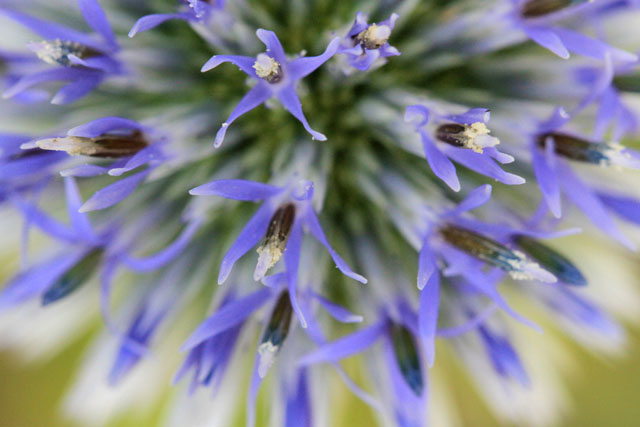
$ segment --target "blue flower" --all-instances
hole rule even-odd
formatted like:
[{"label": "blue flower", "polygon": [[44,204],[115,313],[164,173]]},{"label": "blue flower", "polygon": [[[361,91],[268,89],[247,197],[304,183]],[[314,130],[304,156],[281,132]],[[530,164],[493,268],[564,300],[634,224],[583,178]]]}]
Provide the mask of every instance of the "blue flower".
[{"label": "blue flower", "polygon": [[221,145],[229,125],[239,117],[273,97],[277,98],[280,102],[296,119],[300,121],[313,138],[320,141],[326,140],[326,136],[311,129],[303,113],[300,100],[296,91],[296,87],[299,81],[314,71],[331,58],[338,51],[339,38],[335,38],[331,41],[323,54],[313,57],[299,57],[291,60],[287,59],[283,48],[275,33],[262,29],[256,31],[257,37],[266,45],[266,52],[261,53],[254,57],[231,55],[214,55],[202,68],[203,72],[210,70],[225,62],[232,63],[254,80],[255,84],[239,103],[217,133],[214,145],[217,147]]},{"label": "blue flower", "polygon": [[638,56],[610,46],[602,41],[590,38],[578,32],[556,25],[557,21],[570,17],[579,18],[591,14],[597,19],[598,13],[602,13],[597,9],[606,7],[612,1],[594,2],[586,0],[564,1],[549,2],[540,0],[510,0],[511,8],[507,15],[512,25],[522,31],[533,41],[564,59],[569,58],[571,52],[581,55],[602,60],[608,55],[618,61],[636,61]]},{"label": "blue flower", "polygon": [[495,161],[503,164],[513,162],[514,158],[497,150],[494,146],[501,142],[496,138],[489,135],[490,131],[486,126],[488,122],[490,114],[489,110],[478,108],[471,109],[460,115],[441,115],[422,105],[413,105],[406,108],[405,121],[414,123],[416,132],[420,135],[425,155],[434,174],[444,181],[454,191],[460,191],[460,185],[452,159],[472,170],[495,179],[500,182],[511,185],[523,184],[526,180],[516,175],[505,172],[497,165]]},{"label": "blue flower", "polygon": [[574,133],[560,130],[572,118],[563,108],[558,107],[547,121],[541,122],[536,131],[530,138],[529,144],[532,157],[532,165],[545,203],[554,216],[561,217],[561,196],[562,192],[570,200],[600,229],[627,247],[634,249],[635,245],[618,228],[608,213],[606,208],[594,190],[572,171],[570,163],[577,162],[600,166],[600,167],[615,166],[632,168],[636,169],[640,168],[640,154],[616,143],[596,142]]},{"label": "blue flower", "polygon": [[258,281],[263,279],[265,275],[279,260],[283,255],[287,270],[287,278],[293,307],[303,326],[306,324],[297,302],[295,290],[299,265],[303,226],[307,229],[329,252],[339,270],[345,275],[365,284],[367,279],[352,271],[346,263],[331,247],[322,229],[311,202],[313,197],[313,183],[305,180],[292,179],[287,185],[280,187],[246,180],[217,180],[190,190],[191,195],[216,195],[235,200],[252,201],[265,201],[247,224],[223,258],[217,282],[222,284],[228,277],[235,262],[262,240],[258,249],[259,257],[254,274],[254,280]]},{"label": "blue flower", "polygon": [[370,68],[378,58],[386,58],[392,56],[397,56],[401,54],[395,47],[391,46],[388,42],[396,22],[399,16],[394,13],[387,19],[378,23],[368,24],[366,15],[358,11],[355,21],[346,36],[342,39],[337,53],[342,54],[347,56],[349,65],[361,71],[369,70]]},{"label": "blue flower", "polygon": [[214,13],[218,12],[224,9],[226,0],[180,0],[179,2],[182,6],[178,13],[160,14],[153,14],[142,17],[133,26],[128,35],[129,37],[133,37],[138,33],[149,30],[167,21],[176,19],[191,22],[198,22],[207,23]]},{"label": "blue flower", "polygon": [[10,98],[20,94],[36,85],[52,81],[68,81],[54,96],[50,102],[57,104],[68,104],[85,96],[102,83],[105,78],[125,73],[123,67],[115,55],[119,50],[118,43],[102,9],[96,0],[78,0],[80,10],[87,24],[101,36],[102,40],[96,40],[89,35],[56,23],[51,23],[47,21],[4,8],[0,12],[44,38],[42,42],[32,43],[28,46],[43,62],[57,66],[32,73],[28,71],[3,93],[5,98]]},{"label": "blue flower", "polygon": [[53,151],[62,151],[74,156],[90,157],[100,159],[116,159],[110,166],[102,166],[91,164],[83,164],[61,171],[61,176],[92,177],[106,174],[119,177],[133,170],[146,166],[146,169],[121,179],[98,191],[79,208],[82,213],[107,208],[114,205],[129,196],[152,171],[168,159],[164,149],[164,138],[150,128],[128,119],[116,117],[104,117],[71,129],[67,132],[67,136],[37,140],[21,146],[28,149],[37,147],[42,150]]}]

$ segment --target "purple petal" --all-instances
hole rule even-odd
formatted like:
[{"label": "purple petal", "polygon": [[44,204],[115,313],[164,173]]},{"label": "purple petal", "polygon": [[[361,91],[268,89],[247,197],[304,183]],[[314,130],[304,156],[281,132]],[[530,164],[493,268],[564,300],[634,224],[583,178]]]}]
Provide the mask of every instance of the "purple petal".
[{"label": "purple petal", "polygon": [[568,59],[570,56],[569,52],[561,39],[554,31],[541,27],[523,27],[525,32],[533,41],[564,59]]},{"label": "purple petal", "polygon": [[143,171],[119,180],[98,191],[88,200],[83,204],[79,210],[82,213],[91,211],[104,209],[112,206],[123,200],[133,192],[144,179],[148,176],[152,169],[148,169]]},{"label": "purple petal", "polygon": [[166,157],[159,144],[154,144],[149,146],[148,146],[141,150],[133,156],[121,167],[112,167],[108,172],[109,175],[114,176],[119,176],[146,164],[151,164],[160,162]]},{"label": "purple petal", "polygon": [[77,236],[88,242],[94,242],[98,240],[87,215],[79,212],[79,210],[83,202],[74,179],[70,177],[64,178],[66,196],[67,210],[70,219],[71,225]]},{"label": "purple petal", "polygon": [[89,138],[94,138],[108,133],[114,131],[121,130],[144,131],[145,127],[135,121],[119,117],[103,117],[73,128],[68,131],[66,135]]},{"label": "purple petal", "polygon": [[[32,74],[24,76],[2,93],[5,99],[13,97],[37,84],[58,80],[63,80],[70,81],[80,77],[77,71],[69,68],[56,68],[42,71]],[[83,75],[87,72],[82,72],[79,74]]]},{"label": "purple petal", "polygon": [[452,190],[456,192],[460,190],[460,184],[457,176],[455,167],[449,158],[440,151],[433,140],[424,132],[420,132],[425,156],[434,174],[448,185]]},{"label": "purple petal", "polygon": [[128,34],[128,37],[132,38],[138,33],[146,31],[155,27],[169,20],[177,19],[186,20],[188,21],[193,20],[193,15],[188,13],[175,13],[173,14],[153,14],[142,17],[136,22]]},{"label": "purple petal", "polygon": [[201,224],[201,220],[196,220],[189,223],[175,241],[159,252],[153,255],[141,258],[125,257],[122,262],[132,270],[143,273],[151,271],[162,267],[182,253]]},{"label": "purple petal", "polygon": [[85,248],[66,250],[65,253],[49,259],[39,264],[33,265],[10,280],[0,293],[0,309],[16,305],[39,295],[44,292],[50,287],[64,274],[70,269],[86,254],[89,249]]},{"label": "purple petal", "polygon": [[491,197],[492,189],[491,185],[486,184],[478,187],[471,191],[463,201],[459,203],[457,207],[449,212],[448,211],[448,215],[455,216],[459,215],[463,213],[477,208],[483,205],[488,202]]},{"label": "purple petal", "polygon": [[304,220],[306,225],[311,233],[329,252],[338,269],[345,275],[362,283],[367,283],[367,279],[360,275],[352,271],[345,261],[336,253],[330,245],[323,231],[316,215],[312,208],[309,208],[306,213]]},{"label": "purple petal", "polygon": [[88,75],[70,83],[62,87],[54,96],[51,101],[52,104],[59,105],[63,105],[71,103],[87,95],[101,83],[104,77],[103,73],[97,73],[92,75]]},{"label": "purple petal", "polygon": [[93,177],[105,174],[110,170],[107,168],[91,164],[86,164],[84,165],[80,165],[69,169],[63,170],[60,173],[61,176],[66,177]]},{"label": "purple petal", "polygon": [[343,307],[330,301],[318,294],[314,293],[313,296],[332,317],[340,322],[345,323],[359,323],[363,321],[363,317],[355,314]]},{"label": "purple petal", "polygon": [[205,63],[201,69],[201,72],[205,72],[210,70],[214,68],[223,63],[229,62],[237,66],[240,70],[244,72],[250,76],[255,78],[260,79],[255,72],[253,65],[255,64],[256,58],[252,57],[232,55],[214,55]]},{"label": "purple petal", "polygon": [[472,150],[450,146],[443,147],[446,154],[455,161],[476,172],[495,179],[498,181],[508,185],[518,185],[522,184],[526,181],[520,176],[503,171],[500,167],[490,156],[475,152]]},{"label": "purple petal", "polygon": [[297,374],[297,380],[295,383],[295,388],[290,389],[286,394],[285,415],[285,422],[284,427],[312,427],[311,398],[308,388],[307,373],[307,369],[300,369]]},{"label": "purple petal", "polygon": [[412,105],[406,108],[404,116],[405,122],[415,123],[416,128],[424,127],[429,121],[430,117],[430,109],[422,105],[416,104],[417,105]]},{"label": "purple petal", "polygon": [[435,341],[438,319],[440,284],[440,275],[437,273],[432,275],[428,283],[420,293],[418,322],[419,326],[419,333],[422,344],[429,367],[433,366],[435,358]]},{"label": "purple petal", "polygon": [[235,262],[245,254],[259,242],[265,234],[274,211],[269,204],[265,203],[256,212],[243,229],[239,236],[225,255],[222,261],[219,273],[218,282],[220,285],[227,279]]},{"label": "purple petal", "polygon": [[235,200],[252,201],[257,201],[269,198],[281,192],[282,188],[258,182],[245,180],[232,179],[214,180],[213,181],[190,190],[188,194],[195,195],[215,195]]},{"label": "purple petal", "polygon": [[344,358],[354,355],[363,351],[374,343],[378,338],[382,336],[387,326],[384,320],[367,327],[359,330],[351,334],[332,342],[326,344],[318,348],[300,359],[298,363],[302,366],[325,362],[336,362]]},{"label": "purple petal", "polygon": [[262,29],[258,29],[256,32],[257,37],[261,40],[266,47],[266,51],[272,55],[274,59],[275,59],[282,64],[287,64],[288,62],[283,48],[276,34],[272,31]]},{"label": "purple petal", "polygon": [[277,94],[277,96],[282,105],[295,117],[301,122],[308,133],[312,135],[313,139],[320,141],[324,141],[328,138],[321,133],[314,131],[309,124],[303,113],[301,103],[293,85],[282,88]]},{"label": "purple petal", "polygon": [[336,52],[340,43],[340,38],[334,38],[330,43],[323,54],[313,57],[305,57],[297,58],[290,62],[288,66],[288,70],[291,75],[291,78],[295,80],[299,80],[310,74],[331,58]]},{"label": "purple petal", "polygon": [[531,154],[532,152],[532,163],[535,175],[544,200],[548,207],[556,218],[561,218],[561,197],[560,190],[556,168],[557,159],[555,158],[553,138],[549,138],[546,142],[544,155],[543,156],[536,144],[532,142]]},{"label": "purple petal", "polygon": [[272,296],[270,288],[263,288],[228,303],[223,306],[216,312],[203,321],[189,337],[181,347],[182,351],[190,350],[207,339],[216,335],[242,322],[256,310],[264,304]]},{"label": "purple petal", "polygon": [[114,34],[104,12],[96,0],[79,0],[79,8],[86,22],[93,30],[102,35],[107,43],[113,48],[117,48],[118,45]]},{"label": "purple petal", "polygon": [[226,132],[230,124],[242,115],[262,104],[272,96],[272,92],[267,83],[259,83],[249,91],[236,106],[231,114],[223,124],[217,133],[214,144],[215,147],[219,147],[222,143],[226,134]]},{"label": "purple petal", "polygon": [[12,199],[16,206],[22,213],[25,218],[26,223],[35,225],[44,232],[57,239],[72,243],[79,241],[75,231],[50,216],[39,209],[35,206],[24,201],[18,196],[16,196]]},{"label": "purple petal", "polygon": [[470,125],[474,123],[487,123],[490,118],[490,110],[483,108],[474,108],[469,110],[462,114],[456,115],[450,115],[446,116],[448,119],[461,124],[466,124]]},{"label": "purple petal", "polygon": [[99,50],[105,47],[86,34],[62,25],[54,23],[17,12],[5,9],[0,9],[0,12],[28,28],[45,39],[50,40],[58,39],[76,42],[83,45]]},{"label": "purple petal", "polygon": [[298,271],[302,240],[302,226],[300,221],[295,221],[290,232],[289,238],[283,255],[286,267],[286,272],[290,301],[293,309],[302,327],[306,329],[307,323],[304,314],[301,309],[297,296],[297,287]]},{"label": "purple petal", "polygon": [[577,32],[563,28],[555,28],[554,32],[561,40],[568,50],[577,54],[604,60],[608,53],[614,61],[630,62],[634,62],[638,60],[637,55],[612,47],[605,43],[599,40],[593,39]]},{"label": "purple petal", "polygon": [[486,309],[475,315],[470,320],[459,326],[440,329],[437,330],[437,335],[446,338],[453,338],[467,333],[476,329],[481,325],[495,312],[498,307],[495,303],[491,303]]},{"label": "purple petal", "polygon": [[371,66],[380,56],[380,50],[378,49],[370,50],[365,48],[365,54],[359,56],[355,58],[352,58],[348,61],[350,65],[357,69],[361,71],[367,71]]},{"label": "purple petal", "polygon": [[437,272],[436,258],[429,244],[427,236],[424,240],[423,245],[419,253],[418,262],[418,270],[417,283],[418,289],[422,290],[435,272]]},{"label": "purple petal", "polygon": [[625,234],[621,232],[612,219],[602,202],[588,186],[574,174],[565,164],[559,170],[559,177],[566,196],[599,228],[606,234],[612,237],[631,250],[635,250],[635,245],[628,238]]},{"label": "purple petal", "polygon": [[250,380],[249,395],[247,399],[247,418],[246,427],[255,427],[255,408],[257,395],[261,384],[263,379],[259,374],[259,365],[260,357],[258,356],[255,361]]},{"label": "purple petal", "polygon": [[621,217],[626,220],[640,225],[640,201],[627,197],[599,193],[598,196],[607,207],[612,210]]}]

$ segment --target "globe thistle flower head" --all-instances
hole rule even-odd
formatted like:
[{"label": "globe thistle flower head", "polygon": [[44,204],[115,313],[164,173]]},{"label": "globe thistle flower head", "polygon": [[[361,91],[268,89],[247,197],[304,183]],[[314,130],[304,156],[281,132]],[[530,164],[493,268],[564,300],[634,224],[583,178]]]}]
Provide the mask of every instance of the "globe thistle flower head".
[{"label": "globe thistle flower head", "polygon": [[[447,376],[451,367],[469,377],[489,408],[506,424],[554,425],[566,411],[564,363],[573,348],[560,339],[565,335],[590,351],[613,356],[625,348],[624,324],[636,322],[640,297],[634,285],[633,259],[625,250],[636,247],[640,194],[629,182],[640,165],[637,144],[638,41],[628,23],[638,14],[636,1],[495,0],[491,5],[474,2],[364,1],[355,6],[334,0],[235,2],[195,0],[140,2],[78,0],[78,8],[30,0],[28,6],[9,0],[0,10],[18,45],[0,49],[0,84],[6,92],[0,123],[0,227],[8,234],[0,253],[18,254],[6,262],[7,280],[0,292],[0,346],[25,344],[33,354],[53,356],[77,337],[85,337],[90,348],[63,407],[83,425],[101,425],[125,411],[149,408],[170,425],[235,425],[242,407],[247,425],[318,426],[340,424],[343,403],[359,398],[367,412],[358,421],[375,417],[382,426],[456,425],[461,389]],[[39,103],[62,81],[53,106]],[[88,331],[99,318],[106,327],[95,338]],[[80,31],[81,16],[92,32]]]}]

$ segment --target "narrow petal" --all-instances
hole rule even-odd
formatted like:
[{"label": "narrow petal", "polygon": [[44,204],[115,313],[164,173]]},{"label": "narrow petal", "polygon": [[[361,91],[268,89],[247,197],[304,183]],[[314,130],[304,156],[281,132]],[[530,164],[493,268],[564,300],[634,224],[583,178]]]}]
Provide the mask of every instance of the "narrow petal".
[{"label": "narrow petal", "polygon": [[428,282],[434,273],[438,274],[437,269],[436,258],[429,244],[428,237],[424,239],[423,245],[419,253],[418,262],[418,274],[417,283],[418,289],[422,290]]},{"label": "narrow petal", "polygon": [[257,201],[266,199],[275,195],[282,191],[282,188],[271,185],[253,181],[234,179],[223,179],[213,181],[190,190],[189,193],[192,195],[215,195],[235,200],[252,201]]},{"label": "narrow petal", "polygon": [[94,138],[108,133],[113,131],[122,130],[133,130],[144,131],[145,129],[142,125],[135,121],[124,118],[110,116],[112,117],[103,117],[73,128],[68,131],[66,135],[90,138]]},{"label": "narrow petal", "polygon": [[60,171],[60,175],[64,177],[93,177],[105,174],[109,171],[109,168],[99,166],[90,164],[81,165]]},{"label": "narrow petal", "polygon": [[86,253],[88,249],[84,248],[68,250],[63,254],[55,256],[35,265],[20,273],[10,280],[0,293],[0,309],[4,309],[23,302],[31,298],[38,296],[44,292],[56,282],[59,278],[76,264]]},{"label": "narrow petal", "polygon": [[123,200],[132,193],[149,174],[151,170],[151,168],[119,180],[102,189],[97,191],[92,197],[83,204],[79,210],[82,213],[91,211],[104,209],[112,206]]},{"label": "narrow petal", "polygon": [[102,35],[106,42],[113,48],[117,48],[118,45],[114,34],[104,12],[96,0],[79,0],[79,8],[86,22],[93,30]]},{"label": "narrow petal", "polygon": [[82,239],[89,242],[94,242],[98,239],[87,215],[79,212],[79,210],[83,202],[80,194],[74,179],[70,177],[64,178],[67,208],[67,212],[70,219],[71,225],[77,236]]},{"label": "narrow petal", "polygon": [[419,332],[422,344],[429,367],[433,366],[435,358],[435,341],[438,319],[439,304],[440,284],[440,275],[437,273],[432,275],[428,283],[420,293],[419,302],[419,313],[418,318]]},{"label": "narrow petal", "polygon": [[560,218],[562,214],[561,207],[561,196],[559,183],[555,165],[557,161],[553,152],[553,140],[546,141],[545,154],[540,153],[539,147],[533,146],[531,150],[532,154],[532,163],[534,172],[544,200],[550,210],[556,218]]},{"label": "narrow petal", "polygon": [[438,329],[436,335],[446,338],[453,338],[467,333],[476,329],[488,319],[495,312],[498,307],[495,303],[491,303],[488,307],[472,317],[462,325],[453,327]]},{"label": "narrow petal", "polygon": [[610,236],[631,250],[635,250],[635,245],[615,224],[602,202],[589,187],[572,172],[567,165],[562,165],[563,167],[559,169],[560,181],[565,191],[566,196],[599,228],[606,234]]},{"label": "narrow petal", "polygon": [[297,58],[290,62],[288,66],[288,70],[294,80],[299,80],[310,74],[335,55],[340,43],[340,38],[336,36],[330,43],[323,54],[313,57],[303,57]]},{"label": "narrow petal", "polygon": [[35,225],[44,232],[57,239],[71,243],[78,242],[78,237],[75,231],[39,209],[35,206],[27,202],[16,196],[13,200],[14,203],[22,213],[25,218],[26,223]]},{"label": "narrow petal", "polygon": [[216,312],[203,321],[187,339],[181,347],[182,351],[190,350],[207,339],[216,335],[242,322],[256,310],[264,304],[271,296],[271,289],[263,287],[257,291],[237,299],[228,303],[223,306]]},{"label": "narrow petal", "polygon": [[95,73],[78,79],[62,87],[54,96],[51,101],[52,104],[61,105],[69,104],[87,95],[101,83],[104,77],[103,73]]},{"label": "narrow petal", "polygon": [[622,218],[633,223],[640,224],[640,201],[629,197],[617,196],[602,193],[597,195],[602,201],[605,206],[613,211]]},{"label": "narrow petal", "polygon": [[283,254],[286,267],[286,272],[289,294],[291,305],[302,327],[306,329],[307,323],[303,312],[298,301],[297,290],[298,271],[302,240],[302,225],[299,221],[295,221],[290,232],[286,248]]},{"label": "narrow petal", "polygon": [[282,64],[286,64],[288,62],[283,48],[276,34],[272,31],[267,30],[263,29],[258,29],[256,32],[257,37],[261,40],[266,47],[266,51],[272,55],[274,59],[275,59]]},{"label": "narrow petal", "polygon": [[318,294],[313,293],[313,296],[332,317],[340,322],[345,323],[359,323],[363,321],[363,317],[355,314],[343,307],[330,301]]},{"label": "narrow petal", "polygon": [[344,358],[360,353],[373,344],[376,340],[382,336],[386,327],[386,322],[382,321],[375,324],[357,331],[351,334],[332,342],[326,344],[318,348],[300,359],[299,364],[304,366],[318,363],[329,362],[336,362]]},{"label": "narrow petal", "polygon": [[49,69],[24,76],[2,93],[5,99],[13,97],[30,88],[38,84],[51,81],[64,80],[69,81],[74,80],[79,77],[78,73],[68,68],[57,68],[53,69]]},{"label": "narrow petal", "polygon": [[245,254],[259,242],[265,236],[272,214],[273,216],[274,210],[269,204],[265,203],[258,210],[245,226],[236,240],[223,258],[220,269],[217,283],[221,284],[227,279],[235,262]]},{"label": "narrow petal", "polygon": [[168,246],[154,255],[140,258],[126,257],[122,261],[128,268],[141,273],[148,272],[162,267],[180,255],[202,223],[203,222],[199,220],[189,222],[180,235]]},{"label": "narrow petal", "polygon": [[306,225],[311,233],[328,251],[333,260],[340,271],[347,276],[362,283],[367,283],[367,279],[360,275],[352,271],[345,261],[336,253],[330,245],[322,229],[318,219],[313,209],[309,208],[304,219]]},{"label": "narrow petal", "polygon": [[321,133],[314,131],[309,124],[303,113],[301,103],[293,84],[280,90],[277,94],[277,96],[282,105],[295,117],[301,122],[308,133],[312,135],[313,139],[320,141],[324,141],[328,138]]},{"label": "narrow petal", "polygon": [[461,213],[469,211],[477,208],[483,205],[488,202],[491,197],[492,189],[491,185],[487,184],[478,187],[471,191],[463,201],[459,203],[457,207],[449,212],[448,215],[460,215]]},{"label": "narrow petal", "polygon": [[284,427],[312,427],[311,397],[308,389],[307,370],[303,368],[298,371],[297,376],[297,381],[295,381],[295,387],[289,390],[286,394],[285,414]]},{"label": "narrow petal", "polygon": [[252,77],[259,79],[255,72],[253,65],[255,64],[256,58],[252,57],[232,55],[214,55],[205,63],[201,69],[201,72],[205,72],[210,70],[214,68],[223,63],[229,62],[235,65],[242,71]]},{"label": "narrow petal", "polygon": [[568,50],[577,54],[604,60],[608,53],[614,61],[629,62],[634,62],[638,60],[637,55],[612,47],[604,42],[586,36],[575,31],[564,28],[555,28],[553,32],[560,38],[562,43]]},{"label": "narrow petal", "polygon": [[438,148],[435,143],[425,132],[421,132],[421,138],[425,156],[434,174],[448,185],[452,190],[456,192],[460,190],[460,184],[456,172],[455,167],[449,158],[442,153]]},{"label": "narrow petal", "polygon": [[444,150],[447,156],[466,167],[476,172],[495,179],[498,181],[508,185],[519,185],[525,183],[525,180],[520,176],[503,171],[499,165],[489,156],[484,154],[478,153],[468,149],[450,146],[446,146]]},{"label": "narrow petal", "polygon": [[193,19],[193,15],[186,13],[175,13],[173,14],[153,14],[144,16],[137,21],[128,33],[128,37],[132,38],[138,33],[146,31],[155,27],[169,20],[177,19],[186,20],[188,21]]},{"label": "narrow petal", "polygon": [[263,103],[272,96],[271,90],[266,83],[259,83],[251,89],[242,99],[237,105],[231,114],[223,124],[217,133],[214,144],[215,147],[219,147],[222,143],[229,125],[239,117],[255,108]]},{"label": "narrow petal", "polygon": [[570,55],[568,50],[559,36],[549,29],[540,27],[525,27],[524,29],[529,38],[530,38],[536,43],[549,50],[563,59],[568,59]]}]

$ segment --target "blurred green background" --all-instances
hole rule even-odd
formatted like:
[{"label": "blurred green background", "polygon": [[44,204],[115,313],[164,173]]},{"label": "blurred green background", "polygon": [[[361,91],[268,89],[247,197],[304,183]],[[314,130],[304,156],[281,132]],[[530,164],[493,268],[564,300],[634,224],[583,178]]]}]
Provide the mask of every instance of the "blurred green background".
[{"label": "blurred green background", "polygon": [[[569,389],[573,404],[561,426],[637,426],[640,421],[640,406],[637,401],[640,388],[640,331],[629,331],[629,352],[620,358],[606,359],[592,355],[576,345],[570,344],[577,369],[568,381]],[[85,336],[55,358],[44,363],[27,365],[22,364],[15,355],[7,352],[0,353],[0,425],[4,427],[70,427],[80,425],[63,417],[59,409],[65,391],[73,379],[76,370],[82,359],[82,351],[89,343],[89,336]],[[463,373],[460,371],[447,377],[455,383],[454,391],[459,413],[464,425],[483,426],[499,425],[496,419],[491,416],[484,402],[480,399]],[[372,419],[367,408],[352,397],[346,400],[339,416],[343,420],[344,426],[371,426]],[[155,426],[160,425],[161,410],[157,409],[121,417],[108,425],[112,426],[129,427]]]}]

